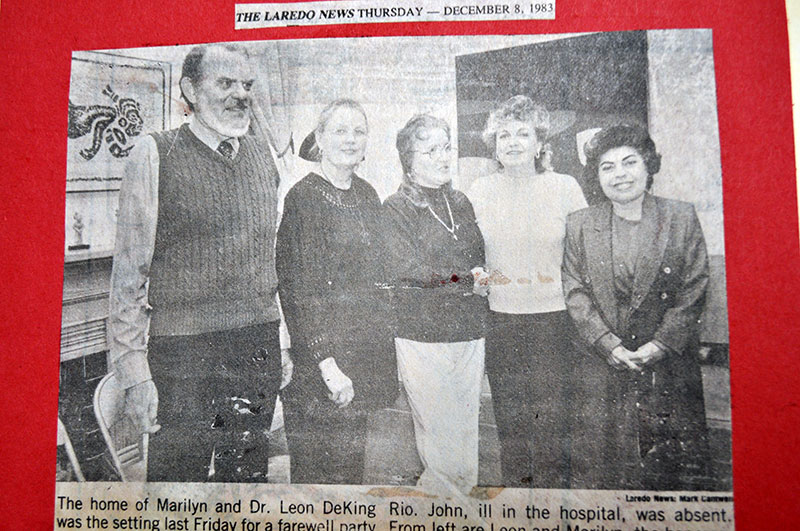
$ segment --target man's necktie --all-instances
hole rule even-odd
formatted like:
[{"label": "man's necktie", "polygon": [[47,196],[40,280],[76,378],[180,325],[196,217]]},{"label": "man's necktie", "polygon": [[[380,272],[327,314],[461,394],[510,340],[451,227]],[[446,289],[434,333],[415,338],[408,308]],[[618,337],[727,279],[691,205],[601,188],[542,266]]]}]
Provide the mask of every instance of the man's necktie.
[{"label": "man's necktie", "polygon": [[217,151],[225,157],[229,159],[233,159],[233,148],[230,142],[226,140],[220,143],[217,149]]}]

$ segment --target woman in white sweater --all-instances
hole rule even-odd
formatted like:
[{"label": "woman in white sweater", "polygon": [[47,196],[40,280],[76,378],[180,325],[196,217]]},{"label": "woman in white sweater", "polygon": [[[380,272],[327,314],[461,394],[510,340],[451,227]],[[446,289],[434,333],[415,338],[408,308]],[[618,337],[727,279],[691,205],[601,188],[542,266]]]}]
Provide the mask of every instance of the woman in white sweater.
[{"label": "woman in white sweater", "polygon": [[485,243],[490,289],[489,295],[490,315],[486,339],[486,370],[489,378],[501,449],[503,484],[510,487],[541,488],[569,487],[570,473],[569,424],[570,396],[569,375],[574,361],[570,338],[570,324],[561,287],[561,270],[567,214],[587,206],[580,187],[572,176],[555,173],[549,165],[546,144],[550,121],[548,111],[526,96],[515,96],[503,103],[489,115],[483,137],[499,163],[499,171],[476,180],[469,193]]}]

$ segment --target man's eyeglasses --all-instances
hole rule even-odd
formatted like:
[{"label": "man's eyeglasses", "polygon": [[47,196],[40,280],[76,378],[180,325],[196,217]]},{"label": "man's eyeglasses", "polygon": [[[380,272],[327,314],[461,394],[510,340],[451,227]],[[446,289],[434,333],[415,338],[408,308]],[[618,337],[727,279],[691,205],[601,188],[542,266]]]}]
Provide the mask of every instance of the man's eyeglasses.
[{"label": "man's eyeglasses", "polygon": [[410,152],[418,153],[426,156],[432,159],[438,158],[444,154],[448,156],[456,149],[449,144],[442,146],[435,146],[427,151],[410,150]]}]

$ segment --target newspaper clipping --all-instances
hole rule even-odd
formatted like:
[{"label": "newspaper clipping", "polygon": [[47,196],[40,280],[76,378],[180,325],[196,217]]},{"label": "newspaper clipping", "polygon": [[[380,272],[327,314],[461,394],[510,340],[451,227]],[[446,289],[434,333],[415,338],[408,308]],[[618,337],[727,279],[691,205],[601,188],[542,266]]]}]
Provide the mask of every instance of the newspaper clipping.
[{"label": "newspaper clipping", "polygon": [[733,529],[728,343],[720,154],[711,30],[693,29],[558,35],[387,37],[266,41],[74,52],[70,81],[65,226],[65,254],[55,529],[128,529],[206,531],[672,531]]}]

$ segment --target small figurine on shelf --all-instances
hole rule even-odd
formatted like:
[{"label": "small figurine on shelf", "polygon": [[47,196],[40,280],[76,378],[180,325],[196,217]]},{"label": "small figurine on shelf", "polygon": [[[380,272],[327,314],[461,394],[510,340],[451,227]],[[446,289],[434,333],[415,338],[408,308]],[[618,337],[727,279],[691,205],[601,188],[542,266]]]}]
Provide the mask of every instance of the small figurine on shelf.
[{"label": "small figurine on shelf", "polygon": [[81,214],[79,212],[75,212],[72,218],[76,221],[72,224],[73,234],[73,244],[68,246],[68,250],[72,251],[89,249],[90,245],[83,242],[83,233],[84,225]]}]

